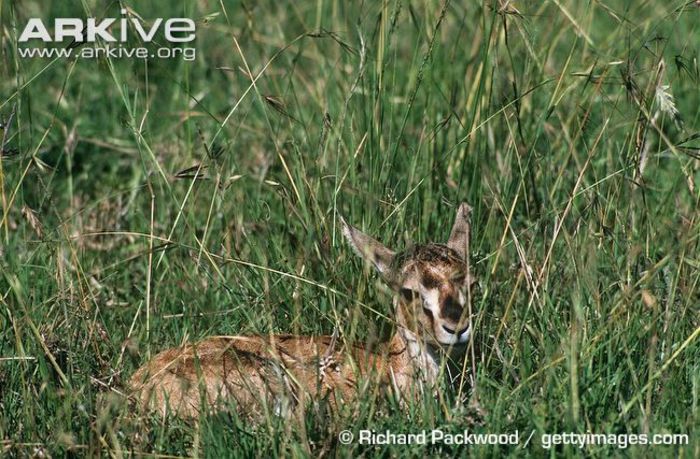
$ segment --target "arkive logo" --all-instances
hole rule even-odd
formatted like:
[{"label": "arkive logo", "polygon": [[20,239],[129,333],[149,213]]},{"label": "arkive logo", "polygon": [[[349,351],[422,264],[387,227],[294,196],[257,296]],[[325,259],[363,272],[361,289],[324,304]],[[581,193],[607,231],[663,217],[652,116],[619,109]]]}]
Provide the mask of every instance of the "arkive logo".
[{"label": "arkive logo", "polygon": [[[196,48],[186,45],[195,39],[196,26],[194,20],[187,18],[158,18],[146,24],[138,15],[132,14],[127,15],[127,9],[121,9],[122,17],[99,19],[91,17],[85,19],[75,18],[57,18],[53,20],[52,28],[48,28],[41,18],[30,18],[18,40],[23,46],[17,47],[21,58],[70,58],[93,59],[99,58],[118,59],[159,59],[180,58],[186,61],[193,61],[196,57]],[[46,47],[50,43],[60,43],[68,39],[83,46]],[[167,45],[143,46],[154,41],[156,35],[164,37]],[[128,44],[137,41],[143,45],[133,47]],[[37,41],[42,45],[36,46]]]},{"label": "arkive logo", "polygon": [[[162,29],[165,39],[172,43],[186,43],[195,40],[196,25],[192,19],[186,18],[155,19],[150,26],[143,24],[141,20],[133,17],[123,17],[121,18],[106,18],[98,22],[96,18],[89,18],[85,20],[78,18],[55,18],[54,23],[54,36],[50,34],[42,19],[38,18],[31,18],[20,35],[19,42],[26,42],[37,39],[46,43],[60,42],[66,39],[72,39],[78,42],[94,43],[99,39],[107,43],[126,43],[130,36],[135,36],[146,42],[151,42],[158,31]],[[110,30],[116,23],[119,27],[116,37]],[[120,13],[125,16],[127,11],[123,8]]]}]

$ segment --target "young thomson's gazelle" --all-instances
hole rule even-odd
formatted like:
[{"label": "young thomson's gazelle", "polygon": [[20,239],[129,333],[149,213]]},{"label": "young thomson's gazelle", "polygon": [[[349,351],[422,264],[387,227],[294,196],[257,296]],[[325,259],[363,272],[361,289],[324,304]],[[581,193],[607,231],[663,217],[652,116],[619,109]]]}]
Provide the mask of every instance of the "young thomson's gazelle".
[{"label": "young thomson's gazelle", "polygon": [[414,246],[398,254],[341,220],[343,233],[356,253],[372,264],[395,293],[393,302],[397,329],[390,341],[376,350],[359,346],[349,347],[336,343],[336,336],[299,336],[291,335],[210,337],[200,342],[166,350],[157,355],[134,374],[130,383],[139,402],[145,407],[186,417],[195,416],[202,410],[214,411],[234,405],[241,414],[258,418],[269,410],[277,414],[288,415],[297,406],[326,397],[332,406],[352,400],[360,390],[360,386],[377,385],[393,387],[401,397],[436,385],[446,356],[462,356],[470,335],[468,310],[470,279],[469,267],[470,207],[464,202],[459,209],[447,244],[432,243]]}]

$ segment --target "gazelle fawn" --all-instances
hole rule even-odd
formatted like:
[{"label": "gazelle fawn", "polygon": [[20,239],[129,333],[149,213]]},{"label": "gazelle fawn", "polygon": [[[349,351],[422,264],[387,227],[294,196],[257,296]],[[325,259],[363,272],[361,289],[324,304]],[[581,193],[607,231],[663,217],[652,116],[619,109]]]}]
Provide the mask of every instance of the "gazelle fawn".
[{"label": "gazelle fawn", "polygon": [[394,293],[393,304],[396,329],[390,341],[373,349],[342,344],[335,336],[307,336],[285,335],[255,336],[219,336],[163,351],[137,370],[130,380],[130,386],[141,405],[146,408],[190,418],[203,411],[214,411],[234,406],[240,414],[255,418],[265,414],[289,415],[298,407],[312,400],[327,398],[332,406],[352,401],[364,386],[392,387],[401,398],[435,388],[447,357],[462,357],[470,336],[469,297],[471,278],[469,270],[470,207],[465,202],[459,206],[448,244],[432,243],[417,245],[397,253],[341,220],[343,234],[356,253],[365,260],[371,263]]}]

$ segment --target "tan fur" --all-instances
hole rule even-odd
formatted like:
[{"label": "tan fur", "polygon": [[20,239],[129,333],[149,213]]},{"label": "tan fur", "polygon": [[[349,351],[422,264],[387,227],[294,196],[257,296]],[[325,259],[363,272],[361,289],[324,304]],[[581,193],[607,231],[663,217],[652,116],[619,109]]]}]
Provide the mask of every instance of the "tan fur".
[{"label": "tan fur", "polygon": [[374,349],[363,346],[345,347],[333,336],[295,336],[291,335],[214,337],[161,352],[139,369],[130,380],[131,389],[142,407],[185,417],[198,416],[205,402],[208,411],[223,410],[233,406],[240,414],[255,418],[271,414],[288,416],[312,400],[327,399],[331,407],[351,402],[363,388],[393,388],[401,398],[434,388],[447,355],[461,357],[469,333],[466,313],[470,278],[468,258],[469,207],[462,203],[448,245],[436,244],[419,245],[397,254],[343,221],[343,233],[357,253],[375,266],[390,286],[397,291],[394,300],[397,329],[390,341]]}]

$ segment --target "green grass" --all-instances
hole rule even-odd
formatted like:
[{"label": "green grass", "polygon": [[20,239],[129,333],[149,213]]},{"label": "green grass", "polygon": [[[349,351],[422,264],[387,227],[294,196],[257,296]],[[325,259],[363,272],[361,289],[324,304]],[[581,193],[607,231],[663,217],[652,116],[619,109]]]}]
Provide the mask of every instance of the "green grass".
[{"label": "green grass", "polygon": [[[119,59],[79,60],[22,59],[17,52],[19,35],[29,17],[119,17],[119,5],[89,0],[80,2],[0,0],[0,119],[14,114],[0,171],[0,452],[22,457],[33,454],[122,456],[144,453],[179,456],[402,455],[699,457],[700,335],[700,96],[698,8],[690,1],[575,1],[461,2],[413,1],[351,2],[325,0],[289,2],[125,2],[144,18],[189,16],[197,21],[196,61]],[[391,298],[340,239],[338,214],[397,249],[413,241],[445,240],[460,200],[474,205],[472,255],[480,282],[475,303],[475,385],[462,406],[450,394],[443,403],[429,399],[402,412],[391,399],[361,400],[354,415],[309,415],[304,429],[275,419],[256,428],[226,413],[193,423],[136,416],[121,395],[126,380],[138,366],[161,349],[212,334],[294,333],[330,334],[337,325],[347,341],[362,341],[391,333]],[[408,433],[437,427],[449,432],[520,433],[520,446],[373,446],[339,444],[338,431],[366,429]],[[565,432],[689,434],[688,446],[542,448],[541,434]],[[665,84],[682,120],[677,121],[656,95]],[[177,173],[198,164],[205,178],[176,177]]]}]

